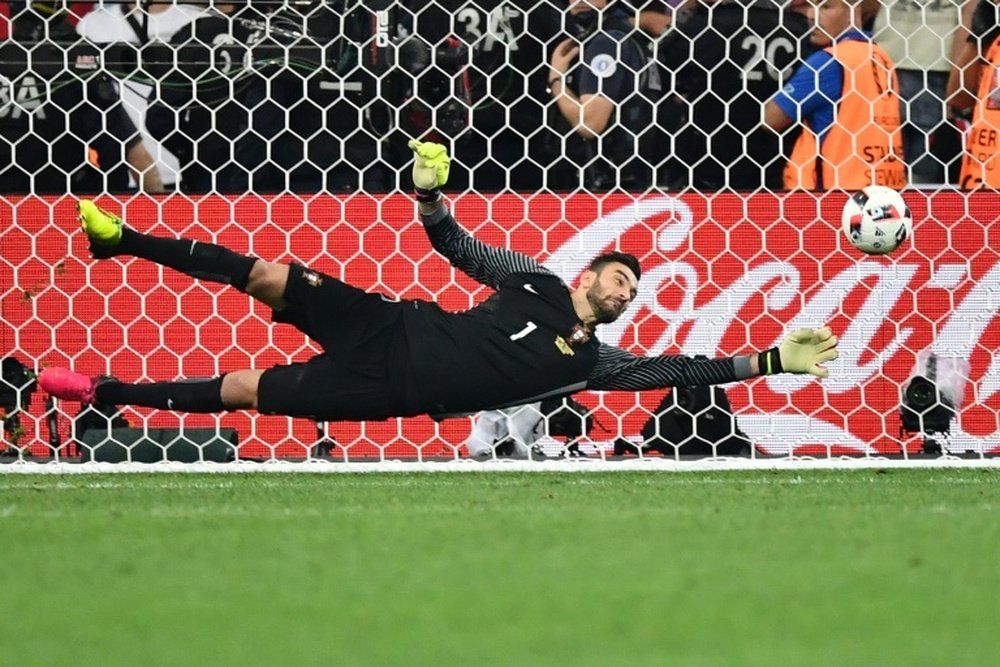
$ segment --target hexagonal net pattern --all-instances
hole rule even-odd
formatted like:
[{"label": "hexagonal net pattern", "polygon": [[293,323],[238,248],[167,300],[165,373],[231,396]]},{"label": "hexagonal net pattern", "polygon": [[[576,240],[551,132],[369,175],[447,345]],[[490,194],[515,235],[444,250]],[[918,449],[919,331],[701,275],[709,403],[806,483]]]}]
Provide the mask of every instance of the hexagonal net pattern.
[{"label": "hexagonal net pattern", "polygon": [[[992,35],[956,2],[913,14],[906,3],[854,19],[872,25],[877,42],[826,23],[812,29],[807,6],[754,2],[690,3],[683,11],[667,3],[593,0],[587,6],[550,0],[438,0],[359,3],[331,0],[206,6],[171,2],[147,8],[148,20],[132,27],[116,3],[75,3],[54,13],[13,2],[0,20],[0,322],[2,454],[14,458],[197,458],[381,460],[516,456],[859,456],[1000,453],[999,197],[992,187],[990,88],[969,77],[947,83],[953,65],[989,62]],[[431,247],[411,197],[409,137],[445,142],[454,160],[444,197],[459,223],[482,241],[529,255],[574,287],[594,256],[616,249],[636,255],[644,271],[637,297],[619,321],[597,328],[600,340],[640,355],[740,356],[777,346],[791,330],[828,324],[840,339],[840,354],[824,381],[784,374],[727,385],[719,391],[578,392],[577,427],[543,418],[537,404],[517,415],[327,423],[244,411],[201,415],[125,406],[102,415],[32,390],[31,373],[53,365],[130,382],[174,381],[304,361],[323,351],[296,328],[272,322],[269,308],[233,288],[198,280],[138,258],[92,260],[76,219],[75,201],[90,196],[139,232],[211,242],[269,261],[295,263],[389,298],[430,300],[457,312],[481,303],[493,291],[455,269]],[[903,189],[915,234],[891,255],[863,256],[840,229],[847,195],[872,182]]]}]

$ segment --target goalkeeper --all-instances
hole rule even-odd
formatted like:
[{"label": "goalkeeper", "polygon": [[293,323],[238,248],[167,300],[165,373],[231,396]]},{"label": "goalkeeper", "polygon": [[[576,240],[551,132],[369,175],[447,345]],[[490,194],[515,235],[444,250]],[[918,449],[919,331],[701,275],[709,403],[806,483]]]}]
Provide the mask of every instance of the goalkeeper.
[{"label": "goalkeeper", "polygon": [[464,312],[446,312],[434,303],[420,300],[394,301],[380,294],[371,294],[303,266],[273,263],[238,254],[215,244],[151,236],[124,227],[121,220],[84,199],[79,202],[80,219],[95,259],[135,255],[200,279],[228,284],[271,307],[274,321],[293,325],[319,344],[324,352],[307,361],[260,370],[239,370],[212,378],[150,383],[131,383],[93,378],[65,369],[46,368],[38,378],[43,389],[59,399],[206,413],[240,409],[325,420],[361,421],[428,414],[441,417],[522,404],[583,390],[636,390],[726,383],[778,372],[828,374],[822,364],[837,357],[836,340],[829,328],[795,330],[776,348],[752,354],[706,360],[670,355],[643,357],[596,341],[595,325],[615,321],[635,298],[641,271],[637,259],[616,251],[596,257],[573,290],[529,256],[480,242],[460,228],[442,201],[440,189],[448,180],[449,158],[443,145],[410,141],[415,157],[413,180],[422,221],[433,247],[469,276],[497,291],[482,303]]}]

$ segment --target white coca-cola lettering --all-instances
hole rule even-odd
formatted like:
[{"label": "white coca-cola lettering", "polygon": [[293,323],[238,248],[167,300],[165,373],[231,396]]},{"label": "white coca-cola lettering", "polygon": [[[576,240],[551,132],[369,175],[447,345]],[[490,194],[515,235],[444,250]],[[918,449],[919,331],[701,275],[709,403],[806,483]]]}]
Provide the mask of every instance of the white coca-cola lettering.
[{"label": "white coca-cola lettering", "polygon": [[[917,271],[917,266],[910,264],[885,264],[863,261],[833,277],[814,297],[804,304],[801,310],[785,327],[788,332],[799,328],[822,326],[844,307],[851,294],[859,290],[866,290],[865,281],[873,276],[877,281],[856,314],[852,315],[847,329],[840,333],[839,358],[834,363],[836,370],[824,382],[824,387],[830,394],[853,390],[877,373],[904,345],[914,331],[907,328],[898,329],[890,340],[884,342],[877,339],[876,334],[883,326],[886,317],[896,306]],[[772,390],[789,393],[800,390],[813,380],[808,376],[781,375],[769,377],[767,381]],[[869,363],[861,364],[860,358],[874,354]],[[765,347],[779,344],[781,339],[768,343]]]},{"label": "white coca-cola lettering", "polygon": [[694,317],[695,321],[682,348],[684,354],[705,354],[711,356],[717,355],[721,341],[732,326],[742,326],[736,316],[749,300],[760,293],[766,285],[773,284],[772,291],[765,293],[769,308],[780,309],[788,307],[798,295],[799,283],[798,271],[793,265],[774,262],[769,262],[752,269],[730,285],[711,301],[697,310]]},{"label": "white coca-cola lettering", "polygon": [[629,230],[639,225],[650,225],[650,220],[665,214],[671,214],[670,220],[658,235],[662,250],[673,251],[688,239],[693,225],[693,214],[689,206],[682,201],[671,197],[652,197],[619,208],[599,218],[569,239],[544,262],[545,266],[567,281],[575,278],[581,274],[596,255],[616,246],[616,240]]},{"label": "white coca-cola lettering", "polygon": [[[1000,346],[1000,340],[984,340],[983,335],[988,326],[994,321],[1000,308],[1000,263],[992,267],[990,271],[974,282],[972,287],[961,303],[956,306],[950,317],[943,325],[935,338],[933,349],[938,355],[955,356],[967,360],[971,359],[975,346],[982,345],[986,350],[996,351]],[[1000,390],[1000,366],[997,355],[993,354],[992,362],[984,375],[977,384],[976,400],[985,401]]]},{"label": "white coca-cola lettering", "polygon": [[[634,342],[629,334],[634,330],[635,319],[645,307],[654,316],[662,319],[667,325],[659,339],[652,343],[644,345],[646,354],[659,355],[682,344],[676,337],[679,329],[686,322],[695,317],[695,299],[699,286],[699,277],[696,269],[686,262],[668,261],[662,264],[644,271],[643,282],[647,282],[654,287],[650,289],[641,288],[636,301],[618,322],[603,327],[600,333],[602,339],[610,344],[628,346]],[[666,284],[678,285],[682,292],[681,302],[675,310],[664,306],[658,297],[661,287]]]},{"label": "white coca-cola lettering", "polygon": [[[657,252],[668,259],[652,265],[646,260],[638,297],[620,321],[600,327],[600,339],[610,344],[631,347],[637,344],[649,355],[677,349],[686,354],[721,354],[721,344],[734,327],[745,328],[749,300],[763,293],[765,312],[790,311],[783,331],[822,324],[849,312],[847,328],[840,332],[840,358],[831,364],[831,376],[822,383],[826,397],[847,396],[871,382],[889,382],[901,388],[907,377],[886,376],[887,365],[902,351],[928,345],[940,355],[969,360],[977,349],[998,350],[1000,341],[983,338],[1000,313],[1000,262],[977,278],[968,272],[972,265],[949,264],[927,267],[923,260],[887,262],[863,259],[826,280],[817,292],[802,283],[802,267],[824,259],[806,256],[785,261],[748,262],[746,272],[728,284],[719,284],[716,276],[711,300],[697,307],[698,298],[710,277],[697,264],[682,259],[689,250],[704,258],[696,241],[698,229],[691,208],[683,201],[669,197],[653,197],[618,209],[598,219],[574,236],[549,257],[546,265],[570,283],[578,277],[594,255],[618,247],[618,239],[635,226],[645,225],[657,230]],[[750,407],[739,406],[743,428],[762,446],[776,452],[812,444],[827,444],[873,453],[872,445],[851,432],[852,420],[830,405],[797,404],[793,396],[815,382],[810,376],[780,375],[753,386]],[[917,305],[921,289],[962,290],[969,290],[948,315],[927,320],[928,330],[899,325],[886,334],[886,322],[908,292],[915,292]],[[988,368],[973,368],[967,401],[983,402],[1000,392],[1000,355],[993,354]],[[795,411],[777,415],[757,412],[752,405],[761,391],[789,395]],[[953,429],[953,439],[974,451],[987,451],[1000,445],[1000,431],[984,437],[968,435],[958,422]],[[666,326],[655,340],[639,339],[640,316],[660,318]],[[780,343],[781,337],[772,341],[745,341],[753,348],[765,348]],[[662,292],[681,290],[667,307],[660,298]],[[728,252],[748,258],[736,242],[731,240]],[[930,276],[921,284],[915,281],[922,270]],[[911,312],[897,312],[898,317],[908,317]]]}]

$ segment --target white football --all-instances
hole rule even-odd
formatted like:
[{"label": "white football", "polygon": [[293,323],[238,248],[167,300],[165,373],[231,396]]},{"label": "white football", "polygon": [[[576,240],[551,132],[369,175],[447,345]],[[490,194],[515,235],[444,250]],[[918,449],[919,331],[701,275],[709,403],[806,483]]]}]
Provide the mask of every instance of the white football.
[{"label": "white football", "polygon": [[904,241],[913,236],[912,215],[899,191],[884,186],[872,185],[854,193],[847,201],[842,211],[842,227],[845,234],[854,247],[867,254],[886,254],[892,252]]}]

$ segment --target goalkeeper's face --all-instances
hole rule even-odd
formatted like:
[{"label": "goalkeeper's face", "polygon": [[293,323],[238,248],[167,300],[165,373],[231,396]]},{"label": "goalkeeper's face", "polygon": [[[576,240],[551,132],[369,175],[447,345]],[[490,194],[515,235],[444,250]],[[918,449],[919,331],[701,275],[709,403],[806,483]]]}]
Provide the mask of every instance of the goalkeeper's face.
[{"label": "goalkeeper's face", "polygon": [[613,262],[603,266],[596,274],[587,292],[587,298],[596,318],[596,323],[601,324],[615,322],[628,307],[634,298],[637,292],[638,281],[634,273],[624,264],[617,262]]}]

